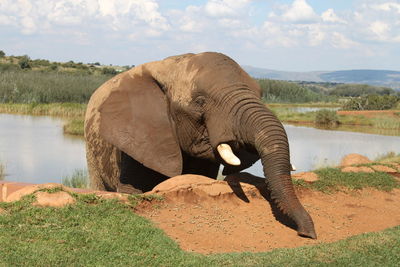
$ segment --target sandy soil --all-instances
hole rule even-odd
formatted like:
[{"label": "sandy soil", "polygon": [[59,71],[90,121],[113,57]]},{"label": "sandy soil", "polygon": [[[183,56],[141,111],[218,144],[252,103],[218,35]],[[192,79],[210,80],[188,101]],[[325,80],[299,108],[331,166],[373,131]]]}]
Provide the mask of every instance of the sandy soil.
[{"label": "sandy soil", "polygon": [[371,189],[366,189],[358,192],[328,194],[307,190],[297,191],[301,202],[313,218],[318,236],[317,241],[297,236],[294,226],[285,216],[281,214],[269,197],[268,191],[260,179],[250,175],[244,174],[236,177],[228,177],[227,181],[216,181],[202,176],[188,175],[174,177],[157,186],[151,193],[156,193],[164,196],[164,201],[160,202],[155,201],[144,203],[137,208],[137,213],[150,219],[169,236],[178,242],[182,249],[206,254],[213,253],[247,251],[256,252],[267,251],[277,248],[288,248],[336,241],[351,236],[367,232],[380,231],[386,228],[400,225],[400,190],[394,190],[390,192],[383,192]]}]

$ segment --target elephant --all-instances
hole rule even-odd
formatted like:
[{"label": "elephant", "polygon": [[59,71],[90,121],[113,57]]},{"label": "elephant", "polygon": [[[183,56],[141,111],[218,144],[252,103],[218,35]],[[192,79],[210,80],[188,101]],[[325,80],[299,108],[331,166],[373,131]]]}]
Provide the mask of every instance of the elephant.
[{"label": "elephant", "polygon": [[85,119],[86,154],[91,185],[93,189],[131,193],[139,193],[151,190],[157,184],[171,177],[183,174],[198,174],[213,178],[217,177],[220,165],[224,165],[223,174],[228,175],[247,168],[260,159],[271,196],[282,212],[296,223],[298,235],[316,239],[316,234],[312,218],[304,208],[297,197],[292,183],[288,139],[283,125],[261,100],[261,90],[257,82],[253,79],[231,58],[215,51],[196,54],[189,53],[139,65],[108,80],[94,92],[88,103]]}]

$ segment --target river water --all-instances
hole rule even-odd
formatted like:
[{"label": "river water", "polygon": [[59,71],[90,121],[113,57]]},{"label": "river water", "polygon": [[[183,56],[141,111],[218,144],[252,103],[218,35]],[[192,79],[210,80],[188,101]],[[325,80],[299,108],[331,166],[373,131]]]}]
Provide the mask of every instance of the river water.
[{"label": "river water", "polygon": [[[61,182],[63,177],[71,175],[76,169],[86,169],[85,150],[84,142],[82,138],[64,135],[62,130],[63,120],[51,117],[26,116],[5,114],[0,114],[0,162],[6,166],[6,180],[12,181],[38,183],[53,182]],[[299,126],[285,125],[289,140],[292,163],[297,167],[297,171],[307,171],[320,167],[337,165],[343,156],[350,153],[357,153],[362,154],[372,159],[391,151],[400,153],[400,136],[388,136],[351,132],[324,130]],[[262,165],[258,162],[246,171],[262,177]]]}]

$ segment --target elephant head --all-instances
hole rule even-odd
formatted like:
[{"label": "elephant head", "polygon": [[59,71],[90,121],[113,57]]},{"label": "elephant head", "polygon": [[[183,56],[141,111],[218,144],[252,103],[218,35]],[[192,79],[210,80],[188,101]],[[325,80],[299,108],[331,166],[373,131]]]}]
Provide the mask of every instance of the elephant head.
[{"label": "elephant head", "polygon": [[[124,152],[150,169],[169,177],[180,175],[184,167],[183,153],[211,162],[224,164],[224,174],[237,172],[248,167],[261,157],[264,172],[272,197],[283,212],[296,222],[299,235],[316,238],[312,219],[298,200],[291,181],[291,168],[287,136],[281,123],[261,100],[261,91],[259,85],[230,58],[220,53],[207,52],[199,54],[188,54],[166,58],[161,61],[147,63],[136,67],[111,79],[98,89],[89,102],[86,120],[85,133],[88,140],[97,130],[98,137],[117,149]],[[96,141],[97,146],[102,144]]]}]

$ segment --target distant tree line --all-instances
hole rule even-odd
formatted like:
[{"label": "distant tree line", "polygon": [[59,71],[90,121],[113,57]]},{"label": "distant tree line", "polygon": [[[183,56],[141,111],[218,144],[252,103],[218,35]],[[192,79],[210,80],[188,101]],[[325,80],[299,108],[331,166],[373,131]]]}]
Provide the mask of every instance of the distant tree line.
[{"label": "distant tree line", "polygon": [[369,95],[358,97],[354,97],[349,100],[343,105],[342,109],[345,110],[383,110],[390,109],[394,107],[399,103],[400,99],[400,97],[396,95],[379,95],[373,94],[375,95]]},{"label": "distant tree line", "polygon": [[357,97],[367,95],[389,95],[396,94],[396,93],[393,89],[385,87],[374,86],[363,84],[341,84],[336,86],[331,90],[329,92],[330,95],[342,96],[347,97]]},{"label": "distant tree line", "polygon": [[258,82],[261,88],[262,92],[262,97],[264,101],[269,102],[276,102],[301,103],[310,102],[331,101],[335,99],[334,97],[326,95],[320,92],[315,92],[297,83],[284,81],[264,79],[258,79]]},{"label": "distant tree line", "polygon": [[49,60],[39,59],[32,60],[28,55],[18,56],[6,56],[4,51],[0,50],[0,72],[9,71],[28,71],[51,72],[58,72],[72,73],[84,75],[91,74],[111,75],[115,75],[121,72],[129,69],[135,66],[134,65],[130,66],[129,65],[120,67],[119,66],[113,67],[112,65],[108,66],[103,66],[98,62],[85,64],[81,62],[77,63],[73,61],[63,62],[50,62]]}]

